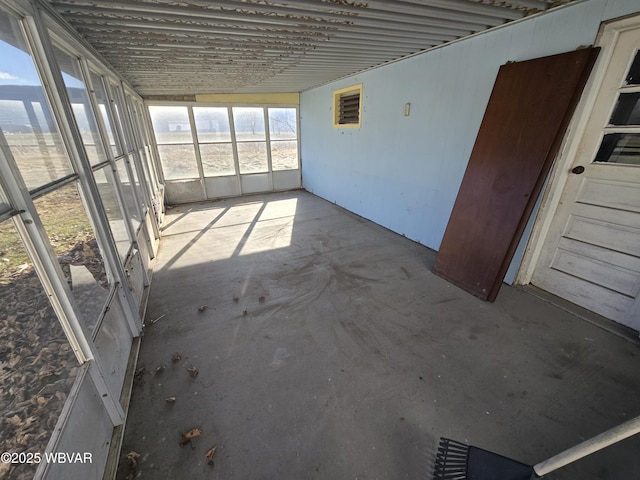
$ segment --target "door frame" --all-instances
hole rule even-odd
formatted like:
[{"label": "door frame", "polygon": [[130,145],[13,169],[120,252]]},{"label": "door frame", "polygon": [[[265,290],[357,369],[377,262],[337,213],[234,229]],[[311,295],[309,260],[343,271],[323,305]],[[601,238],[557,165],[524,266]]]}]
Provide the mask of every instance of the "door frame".
[{"label": "door frame", "polygon": [[595,47],[601,47],[600,53],[593,68],[592,73],[585,87],[583,95],[576,108],[554,165],[549,175],[547,186],[543,193],[541,204],[535,220],[515,282],[522,285],[529,284],[538,265],[543,247],[547,241],[553,219],[559,207],[560,200],[570,175],[570,171],[575,159],[591,113],[605,76],[610,64],[621,33],[630,30],[640,29],[640,13],[631,16],[610,20],[602,23],[594,43]]}]

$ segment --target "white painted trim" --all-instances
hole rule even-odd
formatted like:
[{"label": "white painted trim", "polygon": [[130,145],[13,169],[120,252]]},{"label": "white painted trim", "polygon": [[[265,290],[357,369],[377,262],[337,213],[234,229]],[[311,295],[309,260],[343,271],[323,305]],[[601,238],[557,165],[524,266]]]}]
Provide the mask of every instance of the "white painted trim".
[{"label": "white painted trim", "polygon": [[562,193],[569,177],[570,169],[576,156],[590,116],[617,43],[621,32],[634,29],[640,27],[640,14],[603,22],[595,42],[594,46],[601,47],[601,51],[596,62],[583,94],[568,128],[557,159],[551,172],[547,187],[543,193],[543,199],[527,245],[523,259],[516,278],[515,284],[530,284],[534,272],[537,267],[541,252],[547,239],[553,218],[557,211]]},{"label": "white painted trim", "polygon": [[269,183],[269,190],[272,191],[274,190],[274,185],[272,163],[272,149],[270,131],[271,133],[271,126],[269,116],[269,111],[268,107],[263,108],[263,120],[265,127],[265,139],[267,154],[267,165],[269,176],[268,175]]}]

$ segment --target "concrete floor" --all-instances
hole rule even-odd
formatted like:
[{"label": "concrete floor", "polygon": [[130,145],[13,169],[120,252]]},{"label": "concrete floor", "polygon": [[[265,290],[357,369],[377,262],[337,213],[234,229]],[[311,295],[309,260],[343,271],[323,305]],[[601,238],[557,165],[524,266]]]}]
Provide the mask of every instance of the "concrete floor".
[{"label": "concrete floor", "polygon": [[[182,206],[169,209],[153,281],[138,366],[145,368],[134,384],[118,476],[122,480],[131,472],[125,455],[132,450],[140,454],[134,477],[156,479],[431,479],[435,449],[440,436],[446,436],[533,464],[640,413],[640,346],[633,337],[617,336],[525,290],[504,286],[494,304],[482,302],[431,273],[436,253],[306,192],[298,191]],[[640,435],[562,469],[544,478],[629,480],[640,478]],[[180,447],[181,434],[197,427],[204,433]],[[208,465],[204,454],[215,445],[214,466]],[[193,367],[200,371],[194,379],[187,369]],[[172,363],[173,354],[180,353],[181,360]],[[174,396],[177,401],[169,405],[164,399]]]}]

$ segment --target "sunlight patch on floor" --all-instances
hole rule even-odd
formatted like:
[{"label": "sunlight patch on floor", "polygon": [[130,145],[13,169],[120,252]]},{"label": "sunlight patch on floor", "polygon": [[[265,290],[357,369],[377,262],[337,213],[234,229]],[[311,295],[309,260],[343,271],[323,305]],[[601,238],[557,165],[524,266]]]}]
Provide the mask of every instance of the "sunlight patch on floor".
[{"label": "sunlight patch on floor", "polygon": [[297,207],[297,198],[292,198],[268,202],[253,227],[240,252],[240,255],[252,254],[281,248],[285,248],[291,245],[295,215]]}]

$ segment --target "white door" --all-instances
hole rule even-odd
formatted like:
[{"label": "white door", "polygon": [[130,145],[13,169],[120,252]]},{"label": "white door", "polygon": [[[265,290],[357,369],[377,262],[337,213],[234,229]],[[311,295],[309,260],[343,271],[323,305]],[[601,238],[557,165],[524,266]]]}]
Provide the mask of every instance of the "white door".
[{"label": "white door", "polygon": [[604,316],[640,331],[640,24],[638,28],[617,32],[611,38],[612,50],[604,50],[606,72],[603,76],[581,140],[572,164],[568,180],[532,278],[532,284]]}]

